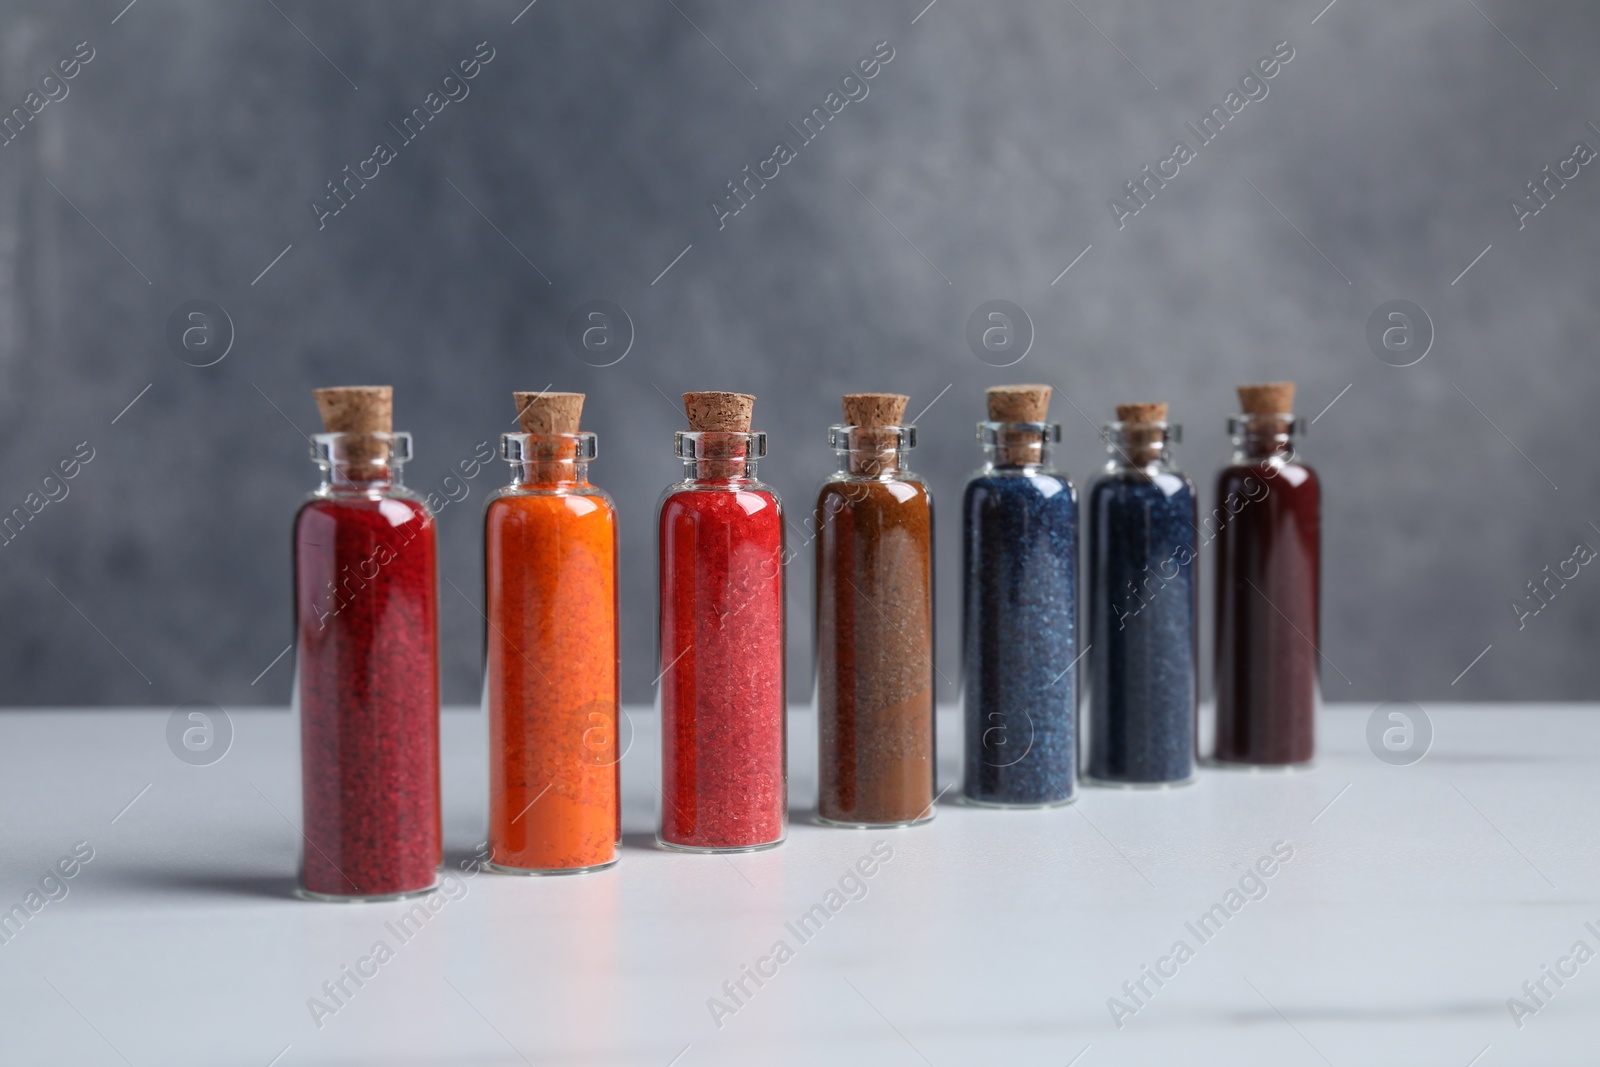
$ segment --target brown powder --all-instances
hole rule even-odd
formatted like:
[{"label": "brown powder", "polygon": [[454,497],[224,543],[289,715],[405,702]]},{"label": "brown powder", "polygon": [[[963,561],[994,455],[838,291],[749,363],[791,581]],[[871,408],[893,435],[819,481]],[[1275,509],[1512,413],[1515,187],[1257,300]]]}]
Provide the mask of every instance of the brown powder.
[{"label": "brown powder", "polygon": [[898,824],[931,817],[934,797],[934,691],[931,511],[926,489],[920,482],[855,479],[825,483],[817,500],[821,526],[817,542],[817,617],[819,745],[819,817],[834,822],[856,824]]}]

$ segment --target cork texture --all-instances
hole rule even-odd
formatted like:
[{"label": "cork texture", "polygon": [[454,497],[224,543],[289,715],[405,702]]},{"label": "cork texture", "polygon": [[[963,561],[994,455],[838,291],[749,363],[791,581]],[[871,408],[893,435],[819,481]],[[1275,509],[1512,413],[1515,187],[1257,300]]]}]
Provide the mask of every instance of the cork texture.
[{"label": "cork texture", "polygon": [[1284,381],[1241,385],[1237,387],[1242,412],[1246,414],[1270,415],[1275,414],[1288,414],[1294,411],[1295,386],[1293,382]]},{"label": "cork texture", "polygon": [[536,435],[571,434],[578,433],[585,394],[562,392],[519,392],[514,393],[519,427],[523,433]]},{"label": "cork texture", "polygon": [[706,391],[683,393],[683,400],[690,429],[697,432],[733,432],[746,433],[750,431],[755,396],[733,392]]},{"label": "cork texture", "polygon": [[1166,422],[1168,418],[1168,405],[1164,403],[1134,403],[1116,405],[1117,420],[1122,422],[1139,423]]},{"label": "cork texture", "polygon": [[1034,384],[1030,385],[1006,385],[989,387],[986,391],[987,414],[990,421],[999,422],[1045,422],[1048,417],[1048,409],[1053,390],[1049,385]]},{"label": "cork texture", "polygon": [[901,394],[881,393],[858,393],[842,395],[843,416],[846,424],[863,427],[900,426],[904,417],[909,397]]},{"label": "cork texture", "polygon": [[313,391],[325,432],[332,433],[355,433],[392,432],[392,386],[348,386],[323,388]]}]

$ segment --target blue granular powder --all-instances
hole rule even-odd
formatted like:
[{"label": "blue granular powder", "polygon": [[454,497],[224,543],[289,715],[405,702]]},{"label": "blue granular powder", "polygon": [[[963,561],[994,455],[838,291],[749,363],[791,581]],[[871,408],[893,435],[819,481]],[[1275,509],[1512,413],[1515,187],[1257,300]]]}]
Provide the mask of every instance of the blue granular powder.
[{"label": "blue granular powder", "polygon": [[1188,781],[1194,774],[1197,688],[1197,591],[1194,487],[1181,474],[1130,472],[1105,474],[1091,489],[1089,504],[1089,592],[1088,777],[1112,783],[1150,784]]},{"label": "blue granular powder", "polygon": [[1001,805],[1034,806],[1065,802],[1074,796],[1077,629],[1077,493],[1064,475],[1019,468],[978,474],[967,486],[963,504],[964,550],[963,668],[965,739],[964,796],[973,802]]}]

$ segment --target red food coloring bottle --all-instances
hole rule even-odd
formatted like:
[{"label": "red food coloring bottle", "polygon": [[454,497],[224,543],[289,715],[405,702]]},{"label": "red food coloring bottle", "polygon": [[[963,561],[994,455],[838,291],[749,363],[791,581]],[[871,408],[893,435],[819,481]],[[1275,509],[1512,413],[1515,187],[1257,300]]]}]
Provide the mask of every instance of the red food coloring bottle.
[{"label": "red food coloring bottle", "polygon": [[389,432],[387,386],[317,391],[328,432],[313,436],[312,456],[322,472],[322,482],[295,517],[296,701],[301,733],[303,830],[302,895],[319,900],[382,900],[421,894],[436,887],[442,856],[439,757],[439,681],[435,520],[420,496],[402,487],[400,466],[412,456],[410,434]]},{"label": "red food coloring bottle", "polygon": [[706,852],[749,851],[776,846],[785,838],[787,820],[784,565],[784,520],[778,494],[756,478],[756,461],[765,454],[765,434],[748,432],[753,397],[728,393],[688,393],[684,396],[692,430],[676,434],[676,452],[685,464],[685,479],[667,488],[659,509],[660,649],[659,693],[662,735],[662,798],[659,843],[671,849]]}]

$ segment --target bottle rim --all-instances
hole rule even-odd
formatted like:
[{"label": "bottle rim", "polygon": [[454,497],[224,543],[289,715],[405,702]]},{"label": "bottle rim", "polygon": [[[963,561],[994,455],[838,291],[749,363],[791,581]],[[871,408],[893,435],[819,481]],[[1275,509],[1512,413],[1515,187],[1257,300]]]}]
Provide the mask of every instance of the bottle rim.
[{"label": "bottle rim", "polygon": [[1014,422],[980,421],[977,424],[977,439],[981,445],[998,447],[1003,444],[1012,444],[1004,438],[1014,435],[1038,434],[1044,444],[1058,444],[1061,439],[1061,424],[1057,422]]},{"label": "bottle rim", "polygon": [[[867,427],[848,424],[836,424],[829,427],[828,436],[830,447],[841,453],[857,452],[878,453],[892,449],[907,451],[915,448],[917,444],[917,431],[915,425],[890,425]],[[869,431],[880,436],[880,443],[861,448],[853,447],[852,440],[854,432],[863,430]]]},{"label": "bottle rim", "polygon": [[1272,432],[1282,434],[1305,435],[1308,431],[1309,423],[1304,417],[1289,413],[1262,414],[1254,413],[1233,413],[1227,417],[1227,426],[1230,434],[1236,436],[1244,435],[1264,422],[1270,423],[1275,422],[1279,425]]},{"label": "bottle rim", "polygon": [[[765,432],[711,431],[679,431],[674,432],[674,453],[684,460],[720,460],[725,462],[759,459],[765,457],[767,438]],[[743,446],[742,451],[736,448],[730,450],[729,446]]]},{"label": "bottle rim", "polygon": [[[501,435],[501,459],[514,464],[553,459],[587,462],[597,457],[597,435],[587,430],[574,433],[550,434],[533,434],[517,432],[508,432]],[[563,444],[572,446],[573,454],[552,456],[547,452],[541,455],[532,446],[539,445]]]},{"label": "bottle rim", "polygon": [[[356,463],[385,463],[396,465],[409,461],[413,454],[411,433],[403,431],[375,432],[325,432],[310,435],[310,456],[315,463],[326,466]],[[377,442],[387,445],[388,457],[350,457],[346,452],[352,444]]]},{"label": "bottle rim", "polygon": [[1114,436],[1119,436],[1132,430],[1160,435],[1149,443],[1173,444],[1182,442],[1182,425],[1176,422],[1154,421],[1143,422],[1121,421],[1110,421],[1101,425],[1101,439],[1109,444]]}]

